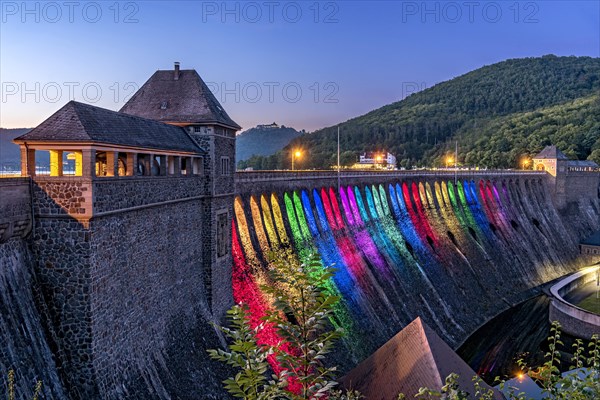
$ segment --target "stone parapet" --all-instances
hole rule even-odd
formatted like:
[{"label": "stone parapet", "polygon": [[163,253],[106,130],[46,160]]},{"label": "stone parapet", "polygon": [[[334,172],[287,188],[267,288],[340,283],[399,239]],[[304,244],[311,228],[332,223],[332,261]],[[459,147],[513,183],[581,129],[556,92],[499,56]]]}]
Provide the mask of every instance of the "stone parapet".
[{"label": "stone parapet", "polygon": [[94,201],[93,216],[111,212],[156,204],[204,197],[209,195],[209,178],[205,176],[156,176],[152,177],[130,177],[98,178],[93,181],[93,189]]},{"label": "stone parapet", "polygon": [[35,215],[43,218],[46,217],[69,216],[78,220],[87,219],[91,218],[93,212],[92,181],[90,178],[74,177],[35,177],[33,181],[33,206]]},{"label": "stone parapet", "polygon": [[93,217],[111,213],[184,200],[199,199],[209,195],[209,178],[205,176],[153,176],[133,177],[108,177],[96,178],[74,177],[34,177],[34,213],[41,218],[67,216],[86,223]]},{"label": "stone parapet", "polygon": [[386,184],[407,181],[417,182],[452,181],[456,178],[461,181],[468,180],[488,180],[492,181],[503,180],[545,180],[547,176],[546,172],[529,171],[482,170],[416,170],[412,171],[341,171],[338,178],[337,171],[237,171],[235,178],[235,189],[236,195],[244,195],[268,193],[319,187],[337,187],[339,181],[340,186],[355,185],[368,185],[373,183]]}]

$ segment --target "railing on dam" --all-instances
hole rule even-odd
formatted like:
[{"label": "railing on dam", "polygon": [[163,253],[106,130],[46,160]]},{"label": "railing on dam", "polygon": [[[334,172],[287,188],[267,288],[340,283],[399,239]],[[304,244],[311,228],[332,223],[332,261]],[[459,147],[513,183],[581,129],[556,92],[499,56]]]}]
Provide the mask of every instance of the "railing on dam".
[{"label": "railing on dam", "polygon": [[[465,177],[498,176],[541,177],[546,175],[545,171],[494,170],[451,169],[421,169],[417,170],[387,171],[340,171],[339,175],[341,179],[347,178],[368,177],[439,177],[443,177],[448,178],[456,176]],[[338,172],[329,170],[305,170],[295,171],[275,170],[263,171],[237,171],[235,178],[236,182],[244,183],[258,181],[283,181],[293,179],[300,180],[323,179],[336,179],[338,176]]]},{"label": "railing on dam", "polygon": [[391,183],[406,180],[420,180],[424,181],[443,180],[478,180],[482,179],[491,180],[507,179],[520,180],[539,180],[548,175],[542,171],[494,170],[442,169],[436,170],[422,169],[420,170],[390,171],[350,171],[346,170],[338,172],[333,170],[269,171],[238,171],[235,176],[235,190],[237,194],[245,194],[262,192],[291,191],[319,186],[335,186],[360,185],[376,183],[380,184]]}]

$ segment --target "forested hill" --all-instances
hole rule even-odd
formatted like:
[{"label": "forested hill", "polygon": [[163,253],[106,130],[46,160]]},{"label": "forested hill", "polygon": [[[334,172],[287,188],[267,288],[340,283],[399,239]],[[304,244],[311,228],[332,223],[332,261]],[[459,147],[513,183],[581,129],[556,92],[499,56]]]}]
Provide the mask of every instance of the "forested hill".
[{"label": "forested hill", "polygon": [[249,159],[252,155],[263,156],[272,155],[283,148],[293,139],[299,136],[303,133],[298,131],[293,128],[284,126],[279,126],[274,123],[270,125],[259,125],[244,132],[236,137],[236,160],[241,161]]},{"label": "forested hill", "polygon": [[[597,95],[600,91],[600,58],[580,57],[558,57],[550,55],[537,58],[513,59],[483,67],[410,96],[403,100],[383,107],[340,124],[341,146],[346,163],[351,163],[354,156],[363,151],[386,150],[396,155],[402,166],[422,165],[431,166],[440,165],[446,153],[454,149],[454,141],[459,140],[459,160],[464,164],[492,167],[515,167],[521,153],[535,153],[552,142],[574,158],[586,159],[596,150],[594,157],[600,158],[600,117]],[[303,147],[307,155],[303,168],[327,168],[335,163],[337,125],[300,136],[279,154],[261,162],[272,168],[286,167],[288,148]],[[509,152],[518,147],[519,154]]]}]

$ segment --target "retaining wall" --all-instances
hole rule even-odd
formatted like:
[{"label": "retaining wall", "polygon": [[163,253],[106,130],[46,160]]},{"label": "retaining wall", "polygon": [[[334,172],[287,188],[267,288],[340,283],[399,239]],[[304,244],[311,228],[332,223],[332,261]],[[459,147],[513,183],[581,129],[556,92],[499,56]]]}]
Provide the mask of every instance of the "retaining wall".
[{"label": "retaining wall", "polygon": [[580,338],[589,339],[595,334],[600,334],[600,315],[582,309],[566,301],[563,296],[584,285],[597,280],[597,275],[600,270],[600,266],[587,268],[568,277],[562,280],[551,288],[551,292],[553,296],[550,307],[550,321],[557,321],[561,324],[563,331]]}]

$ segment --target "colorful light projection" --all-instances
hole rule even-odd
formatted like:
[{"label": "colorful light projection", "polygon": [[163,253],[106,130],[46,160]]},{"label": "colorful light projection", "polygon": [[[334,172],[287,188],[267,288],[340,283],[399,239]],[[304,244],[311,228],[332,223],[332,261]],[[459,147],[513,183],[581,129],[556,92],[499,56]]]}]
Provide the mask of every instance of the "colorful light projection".
[{"label": "colorful light projection", "polygon": [[[360,358],[361,344],[371,336],[389,337],[414,317],[415,311],[410,311],[405,305],[410,297],[411,306],[443,330],[448,323],[462,329],[453,309],[470,288],[465,287],[465,279],[483,273],[479,270],[489,260],[504,256],[514,258],[515,263],[529,265],[528,256],[513,255],[511,249],[529,247],[533,257],[544,259],[534,244],[528,244],[534,235],[522,233],[523,218],[520,214],[533,214],[536,204],[522,201],[517,186],[486,181],[427,182],[407,181],[388,185],[342,186],[338,193],[333,187],[320,187],[307,190],[249,197],[245,208],[240,198],[236,199],[233,243],[234,263],[234,294],[236,301],[247,302],[253,314],[253,321],[258,321],[272,301],[260,291],[260,284],[269,284],[268,270],[274,266],[267,263],[265,253],[290,248],[300,260],[317,249],[325,265],[332,265],[336,272],[326,289],[343,299],[331,323],[346,329],[353,344],[352,356]],[[263,341],[272,343],[278,339],[273,331],[264,333]],[[502,279],[502,274],[493,268],[485,273]],[[483,291],[490,288],[469,285]]]}]

